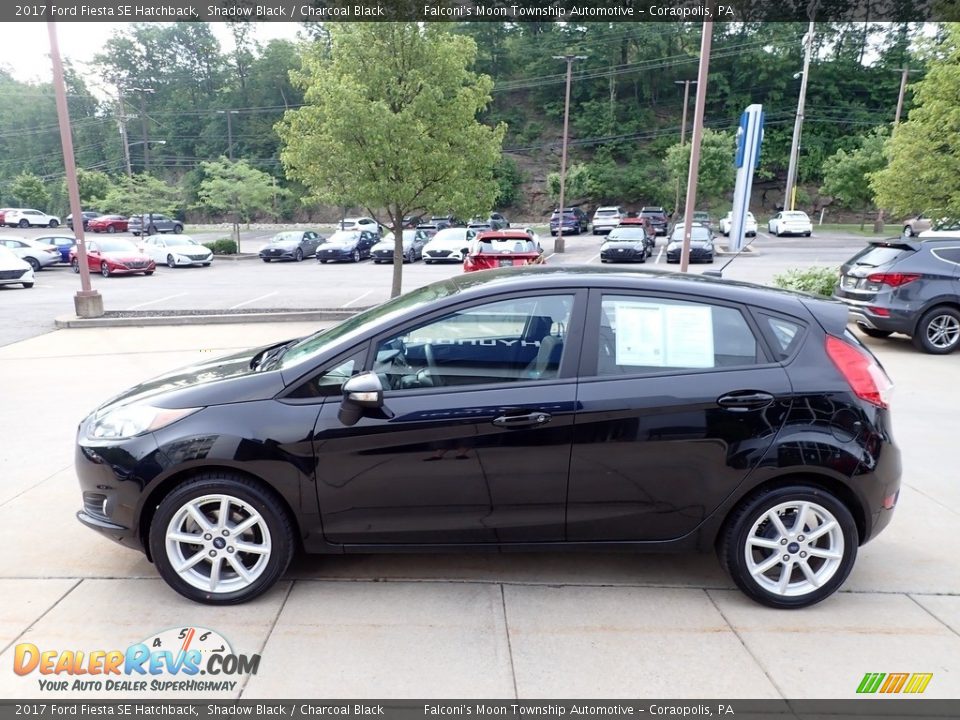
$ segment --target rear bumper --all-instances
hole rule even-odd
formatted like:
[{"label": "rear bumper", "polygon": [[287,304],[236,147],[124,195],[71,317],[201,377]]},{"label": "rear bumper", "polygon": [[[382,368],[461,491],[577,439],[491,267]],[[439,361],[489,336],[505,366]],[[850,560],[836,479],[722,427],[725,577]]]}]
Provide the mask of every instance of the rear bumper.
[{"label": "rear bumper", "polygon": [[[873,304],[842,297],[834,294],[832,298],[847,305],[849,322],[853,323],[866,328],[887,332],[896,332],[912,336],[916,324],[917,312],[910,310],[902,310],[891,308],[886,308],[877,303]],[[890,312],[887,316],[878,314],[871,308],[878,308]]]}]

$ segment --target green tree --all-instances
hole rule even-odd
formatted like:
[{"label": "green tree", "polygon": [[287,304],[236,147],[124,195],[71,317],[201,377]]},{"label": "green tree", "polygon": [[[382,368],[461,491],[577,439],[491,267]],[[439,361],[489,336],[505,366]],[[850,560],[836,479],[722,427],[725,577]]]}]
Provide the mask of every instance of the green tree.
[{"label": "green tree", "polygon": [[960,105],[956,102],[960,93],[960,23],[950,23],[947,28],[947,36],[936,57],[930,61],[925,77],[914,85],[914,104],[907,121],[897,126],[886,146],[888,165],[871,176],[871,186],[875,193],[877,204],[902,216],[923,210],[932,217],[960,220]]},{"label": "green tree", "polygon": [[[704,130],[702,139],[697,184],[697,202],[707,207],[724,198],[733,188],[735,181],[734,153],[735,149],[734,137],[731,133],[714,131],[708,128]],[[678,143],[668,149],[665,164],[671,179],[675,182],[679,181],[681,190],[681,202],[684,202],[692,146],[688,142],[682,146]]]},{"label": "green tree", "polygon": [[199,186],[197,207],[215,213],[226,213],[233,217],[233,232],[238,251],[240,246],[239,221],[249,222],[255,215],[272,209],[277,191],[273,177],[252,167],[244,160],[234,162],[222,157],[216,161],[200,163],[205,176]]},{"label": "green tree", "polygon": [[[92,171],[77,167],[77,175],[78,187],[81,204],[85,206],[96,202],[106,197],[112,186],[111,178],[105,173],[98,171]],[[65,197],[69,196],[66,186],[66,178],[61,183],[61,194]]]},{"label": "green tree", "polygon": [[[308,48],[303,57],[303,68],[294,78],[305,91],[305,107],[288,111],[277,127],[283,145],[281,159],[290,178],[303,182],[317,199],[334,204],[386,209],[396,238],[402,238],[402,217],[420,211],[449,211],[463,217],[489,212],[499,191],[492,172],[499,159],[505,127],[490,128],[475,119],[490,101],[492,79],[469,70],[476,56],[476,42],[464,36],[447,33],[436,24],[398,23],[345,23],[329,25],[331,47]],[[394,257],[392,296],[400,294],[402,283],[402,246],[398,241]]]},{"label": "green tree", "polygon": [[[569,206],[579,204],[587,199],[591,183],[590,168],[583,164],[574,164],[567,168],[567,176],[564,190],[565,198],[565,204]],[[550,197],[555,201],[559,201],[560,187],[560,173],[552,172],[547,175],[547,187]]]},{"label": "green tree", "polygon": [[[884,146],[887,134],[885,128],[878,128],[868,135],[861,138],[859,147],[851,151],[840,149],[823,163],[823,185],[820,189],[821,194],[832,196],[839,206],[866,212],[873,200],[873,192],[869,183],[869,176],[885,167]],[[861,216],[861,229],[863,226],[863,216]]]},{"label": "green tree", "polygon": [[50,200],[50,194],[41,178],[31,172],[23,172],[14,177],[10,192],[20,205],[45,211]]},{"label": "green tree", "polygon": [[179,188],[147,174],[138,174],[131,177],[124,176],[110,188],[105,197],[97,203],[97,209],[104,212],[122,214],[127,216],[145,213],[173,214],[182,205],[182,194]]}]

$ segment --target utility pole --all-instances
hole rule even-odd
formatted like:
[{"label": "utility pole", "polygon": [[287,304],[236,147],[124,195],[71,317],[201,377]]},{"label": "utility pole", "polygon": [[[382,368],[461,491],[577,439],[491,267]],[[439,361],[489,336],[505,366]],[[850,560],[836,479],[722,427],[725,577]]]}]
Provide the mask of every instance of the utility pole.
[{"label": "utility pole", "polygon": [[813,44],[815,23],[811,19],[808,31],[804,38],[805,42],[805,51],[797,113],[794,127],[784,200],[784,210],[793,210],[795,201],[795,188],[800,139],[804,115],[805,102]]},{"label": "utility pole", "polygon": [[150,88],[130,87],[129,90],[140,92],[140,114],[142,137],[142,141],[144,148],[144,171],[149,173],[150,165],[148,133],[148,120],[146,112],[145,101],[146,94],[151,94],[156,91]]},{"label": "utility pole", "polygon": [[554,245],[554,253],[565,253],[565,243],[563,235],[563,227],[567,154],[568,138],[569,115],[572,73],[572,65],[575,60],[585,60],[587,56],[581,56],[568,54],[563,56],[552,56],[556,60],[564,60],[567,64],[564,116],[560,182],[559,205],[559,219],[557,235]]},{"label": "utility pole", "polygon": [[703,131],[703,124],[709,64],[712,41],[712,20],[705,20],[703,24],[697,84],[697,89],[691,145],[691,151],[684,216],[684,226],[680,268],[680,272],[686,272],[688,268],[693,213],[695,208],[700,154]]},{"label": "utility pole", "polygon": [[130,157],[129,142],[126,126],[127,117],[124,112],[122,89],[118,84],[118,113],[117,120],[123,148],[126,170],[128,177],[132,177],[132,169]]},{"label": "utility pole", "polygon": [[[896,133],[896,129],[900,122],[905,95],[907,81],[910,70],[908,66],[895,69],[901,72],[901,79],[892,133]],[[883,232],[884,226],[884,209],[879,207],[877,217],[874,223],[874,233],[879,234]]]},{"label": "utility pole", "polygon": [[233,151],[232,128],[231,116],[235,114],[239,114],[239,111],[235,110],[218,110],[216,114],[225,114],[227,119],[228,141],[228,156],[230,161],[232,162],[234,158]]},{"label": "utility pole", "polygon": [[[71,211],[74,218],[82,220],[82,208],[79,195],[78,181],[66,94],[64,73],[55,24],[52,20],[48,20],[47,24],[53,71],[53,80],[67,186]],[[84,237],[83,225],[82,221],[75,224],[76,249],[81,279],[81,290],[74,297],[75,310],[78,317],[86,318],[101,317],[104,313],[102,296],[96,291],[92,289]]]},{"label": "utility pole", "polygon": [[[697,80],[683,80],[681,81],[674,81],[674,84],[684,84],[684,89],[683,110],[682,115],[681,138],[680,142],[681,148],[685,143],[685,137],[687,122],[687,115],[689,92],[690,84],[696,84]],[[674,213],[678,209],[679,205],[680,185],[680,181],[678,177],[676,185],[676,193],[674,207]]]}]

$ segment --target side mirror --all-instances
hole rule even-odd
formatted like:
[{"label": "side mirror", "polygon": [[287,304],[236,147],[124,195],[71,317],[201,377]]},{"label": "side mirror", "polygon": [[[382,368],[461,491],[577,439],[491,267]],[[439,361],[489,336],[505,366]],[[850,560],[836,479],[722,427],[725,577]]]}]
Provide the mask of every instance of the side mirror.
[{"label": "side mirror", "polygon": [[383,387],[378,375],[372,372],[367,372],[349,378],[342,386],[343,397],[338,415],[339,420],[345,425],[351,426],[357,423],[367,409],[380,409],[383,405]]}]

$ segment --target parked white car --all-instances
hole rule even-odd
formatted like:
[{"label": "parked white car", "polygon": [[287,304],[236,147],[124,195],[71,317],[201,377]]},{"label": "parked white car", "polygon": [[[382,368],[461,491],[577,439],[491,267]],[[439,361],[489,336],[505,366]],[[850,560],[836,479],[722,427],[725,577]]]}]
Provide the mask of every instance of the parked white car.
[{"label": "parked white car", "polygon": [[28,263],[35,272],[51,265],[57,264],[61,259],[61,253],[57,247],[25,238],[11,237],[0,237],[0,244],[10,250],[16,256]]},{"label": "parked white car", "polygon": [[15,284],[19,284],[26,288],[32,288],[34,284],[34,271],[30,264],[22,260],[9,249],[0,245],[0,285]]},{"label": "parked white car", "polygon": [[[748,211],[746,219],[744,223],[744,232],[745,236],[752,237],[756,235],[758,228],[757,222],[752,212]],[[729,236],[732,226],[732,212],[728,212],[719,222],[719,232],[725,236]]]},{"label": "parked white car", "polygon": [[597,208],[595,212],[592,221],[592,232],[596,235],[603,233],[609,234],[620,222],[623,217],[627,217],[625,211],[620,206],[605,206]]},{"label": "parked white car", "polygon": [[776,236],[791,234],[792,235],[804,235],[808,237],[812,235],[812,223],[806,213],[801,211],[782,211],[773,216],[768,222],[768,232]]},{"label": "parked white car", "polygon": [[213,258],[213,252],[187,235],[155,235],[147,238],[142,242],[142,251],[158,264],[165,264],[171,268],[182,266],[209,266]]},{"label": "parked white car", "polygon": [[10,227],[19,227],[24,228],[32,226],[39,227],[49,227],[53,228],[57,227],[61,224],[59,218],[34,209],[20,209],[8,209],[4,214],[4,224]]},{"label": "parked white car", "polygon": [[340,222],[340,230],[364,230],[371,231],[375,233],[379,233],[380,225],[375,219],[368,217],[359,217],[357,218],[345,218]]},{"label": "parked white car", "polygon": [[423,259],[426,264],[431,264],[437,262],[462,262],[468,253],[470,240],[475,235],[474,231],[464,228],[445,228],[437,233],[423,248]]}]

